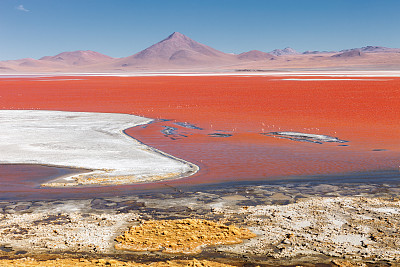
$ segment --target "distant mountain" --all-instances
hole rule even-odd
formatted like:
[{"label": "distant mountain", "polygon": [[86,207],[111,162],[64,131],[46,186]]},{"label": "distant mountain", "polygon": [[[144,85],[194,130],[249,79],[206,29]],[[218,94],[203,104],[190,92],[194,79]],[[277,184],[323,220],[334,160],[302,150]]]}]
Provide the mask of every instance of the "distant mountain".
[{"label": "distant mountain", "polygon": [[24,69],[25,70],[37,70],[35,69],[43,70],[56,69],[63,68],[67,67],[65,65],[57,62],[50,62],[42,61],[30,58],[22,58],[24,59],[13,60],[3,61],[2,64],[4,68],[16,70]]},{"label": "distant mountain", "polygon": [[242,53],[238,55],[237,56],[238,59],[243,60],[255,61],[262,60],[274,60],[275,58],[275,56],[271,54],[256,50],[250,50],[252,51]]},{"label": "distant mountain", "polygon": [[365,46],[365,47],[342,50],[339,52],[346,52],[358,50],[364,53],[400,53],[400,48],[391,48],[379,46]]},{"label": "distant mountain", "polygon": [[303,54],[307,55],[310,54],[324,54],[333,53],[337,53],[337,51],[312,51],[308,50],[302,53]]},{"label": "distant mountain", "polygon": [[355,49],[356,50],[351,50],[340,53],[333,55],[332,56],[332,57],[339,58],[348,58],[361,57],[365,55],[364,53],[359,50]]},{"label": "distant mountain", "polygon": [[68,52],[63,52],[54,56],[46,56],[39,59],[39,60],[44,61],[49,61],[61,63],[71,65],[84,65],[93,64],[106,61],[112,60],[113,58],[103,54],[93,51],[87,50],[85,51],[80,50],[76,51]]},{"label": "distant mountain", "polygon": [[0,64],[0,72],[11,72],[16,70],[14,69],[9,67],[6,63],[2,62]]},{"label": "distant mountain", "polygon": [[43,63],[35,59],[31,58],[24,58],[22,59],[21,59],[13,61],[8,61],[12,63],[13,63],[17,66],[28,67],[41,67],[46,64],[41,64]]},{"label": "distant mountain", "polygon": [[175,32],[165,39],[155,44],[136,54],[116,61],[115,65],[123,67],[134,66],[147,66],[152,65],[156,66],[167,65],[211,65],[220,64],[225,62],[234,60],[235,56],[230,54],[224,53],[215,49],[195,41],[184,35],[178,32]]},{"label": "distant mountain", "polygon": [[288,47],[287,47],[283,49],[276,49],[270,52],[270,54],[277,56],[286,55],[292,55],[301,54],[292,48]]},{"label": "distant mountain", "polygon": [[53,56],[46,56],[39,59],[26,58],[16,60],[0,61],[0,73],[37,73],[56,72],[60,73],[77,72],[125,72],[148,71],[211,71],[216,70],[220,71],[241,70],[251,71],[259,70],[306,69],[343,68],[366,69],[400,69],[400,49],[376,46],[372,46],[343,50],[339,52],[329,51],[307,51],[301,54],[289,47],[282,49],[276,49],[270,53],[254,50],[238,54],[230,54],[222,52],[193,40],[179,32],[175,32],[163,40],[133,55],[122,58],[113,58],[94,51],[81,51],[63,52]]}]

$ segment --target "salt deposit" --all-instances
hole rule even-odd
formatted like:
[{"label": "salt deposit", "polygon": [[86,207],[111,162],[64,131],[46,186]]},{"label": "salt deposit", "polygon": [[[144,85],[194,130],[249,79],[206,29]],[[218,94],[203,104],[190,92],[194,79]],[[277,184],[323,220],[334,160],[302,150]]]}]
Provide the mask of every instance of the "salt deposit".
[{"label": "salt deposit", "polygon": [[119,184],[151,181],[176,178],[194,173],[198,168],[194,165],[151,148],[125,135],[122,130],[138,125],[149,123],[151,119],[125,114],[73,112],[26,110],[0,110],[0,140],[0,164],[39,164],[55,166],[63,166],[90,170],[90,172],[71,176],[45,185],[52,186],[85,185],[90,184]]}]

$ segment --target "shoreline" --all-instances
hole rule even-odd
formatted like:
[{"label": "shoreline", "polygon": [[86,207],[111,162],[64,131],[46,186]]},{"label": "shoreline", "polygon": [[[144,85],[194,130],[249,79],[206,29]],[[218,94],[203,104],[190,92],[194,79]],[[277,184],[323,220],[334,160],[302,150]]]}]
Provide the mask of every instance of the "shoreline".
[{"label": "shoreline", "polygon": [[108,113],[101,113],[31,110],[1,110],[0,114],[3,118],[2,122],[4,141],[1,145],[4,154],[1,164],[32,164],[79,169],[85,169],[90,171],[64,175],[46,183],[42,183],[41,187],[64,187],[82,185],[106,185],[144,183],[161,180],[181,178],[195,173],[199,170],[196,165],[175,157],[144,144],[126,134],[125,129],[151,122],[152,120],[128,114]]},{"label": "shoreline", "polygon": [[[144,124],[138,125],[121,130],[121,134],[126,136],[147,147],[147,149],[166,157],[180,162],[189,166],[191,170],[187,172],[174,175],[170,177],[165,177],[158,179],[153,180],[149,176],[149,180],[140,182],[140,181],[129,183],[123,183],[128,185],[131,184],[141,184],[152,183],[162,181],[166,181],[175,180],[191,176],[198,172],[200,169],[197,165],[185,160],[174,156],[148,145],[133,137],[127,134],[125,130],[141,126],[152,123],[153,121],[149,122]],[[41,184],[40,186],[44,188],[59,188],[68,187],[81,188],[90,187],[107,186],[120,185],[119,181],[114,181],[110,180],[109,183],[80,184],[75,181],[74,176],[77,174],[84,173],[85,175],[89,175],[97,172],[94,170],[88,170],[88,172],[79,172],[71,176],[65,175]],[[49,166],[52,167],[59,167],[63,168],[67,166]],[[78,168],[71,167],[76,170],[80,170]]]},{"label": "shoreline", "polygon": [[155,71],[153,72],[149,71],[127,72],[97,72],[89,73],[91,72],[84,73],[64,72],[66,73],[59,72],[27,73],[0,73],[0,78],[21,78],[52,77],[50,78],[59,77],[139,77],[149,77],[172,76],[184,77],[187,76],[290,76],[305,76],[303,77],[314,76],[341,77],[366,77],[364,78],[373,77],[400,77],[400,70],[317,70],[313,69],[309,70],[298,70],[294,69],[290,70],[258,70],[241,70],[233,71],[229,70],[203,71]]},{"label": "shoreline", "polygon": [[[269,188],[270,191],[285,190],[291,187],[297,187],[301,188],[308,187],[323,187],[325,186],[337,188],[338,187],[349,188],[343,191],[343,196],[351,196],[360,194],[356,192],[367,193],[363,188],[365,184],[372,188],[377,188],[368,190],[379,190],[379,188],[395,188],[400,186],[400,171],[392,169],[391,170],[377,170],[366,172],[355,172],[319,175],[309,175],[290,177],[276,177],[276,179],[268,180],[233,181],[227,182],[196,184],[185,184],[173,182],[172,180],[161,181],[157,181],[150,183],[135,184],[125,190],[117,185],[102,186],[92,185],[69,187],[39,187],[41,186],[32,187],[33,191],[26,191],[25,196],[18,197],[14,194],[0,199],[0,201],[53,201],[66,199],[67,200],[79,200],[96,197],[104,198],[111,197],[125,197],[134,194],[139,196],[150,195],[168,194],[172,191],[177,192],[194,192],[199,191],[210,192],[224,190],[232,190],[235,188],[245,188],[260,187]],[[57,193],[53,196],[49,195],[45,198],[41,197],[42,190],[50,190],[45,193]],[[34,190],[38,190],[36,194]]]}]

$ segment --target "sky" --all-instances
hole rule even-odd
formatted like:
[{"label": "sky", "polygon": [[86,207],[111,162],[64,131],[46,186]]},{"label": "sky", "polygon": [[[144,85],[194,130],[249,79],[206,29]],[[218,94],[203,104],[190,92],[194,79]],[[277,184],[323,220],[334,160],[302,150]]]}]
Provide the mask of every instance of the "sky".
[{"label": "sky", "polygon": [[38,59],[43,56],[54,55],[64,51],[93,50],[114,57],[124,57],[134,54],[163,39],[174,32],[180,32],[197,41],[227,53],[240,53],[255,49],[266,52],[279,48],[291,47],[301,52],[308,50],[332,51],[372,45],[400,48],[400,18],[398,14],[400,7],[400,0],[221,0],[0,0],[0,60],[9,60],[29,57]]}]

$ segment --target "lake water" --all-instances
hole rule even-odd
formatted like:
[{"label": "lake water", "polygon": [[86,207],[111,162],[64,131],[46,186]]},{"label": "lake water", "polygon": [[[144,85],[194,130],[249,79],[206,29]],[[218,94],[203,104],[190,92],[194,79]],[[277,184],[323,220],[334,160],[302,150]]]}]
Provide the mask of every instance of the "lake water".
[{"label": "lake water", "polygon": [[[282,77],[278,76],[254,77],[234,76],[190,77],[92,77],[4,78],[0,80],[0,109],[31,109],[128,113],[157,119],[154,123],[125,130],[127,134],[149,145],[198,165],[201,169],[197,174],[180,180],[160,182],[155,184],[67,189],[43,189],[38,187],[41,182],[64,174],[73,170],[42,166],[4,165],[0,167],[1,198],[50,198],[100,196],[131,194],[145,190],[160,190],[171,187],[193,187],[207,184],[265,182],[297,178],[303,179],[323,177],[348,177],[363,173],[374,173],[377,180],[380,174],[389,171],[395,179],[400,163],[400,123],[400,79],[391,77],[344,79],[328,77],[319,77],[314,81],[312,76],[300,81],[288,76]],[[302,142],[265,135],[267,133],[286,131],[332,136],[349,142],[343,143],[330,142],[326,143]]]}]

